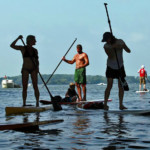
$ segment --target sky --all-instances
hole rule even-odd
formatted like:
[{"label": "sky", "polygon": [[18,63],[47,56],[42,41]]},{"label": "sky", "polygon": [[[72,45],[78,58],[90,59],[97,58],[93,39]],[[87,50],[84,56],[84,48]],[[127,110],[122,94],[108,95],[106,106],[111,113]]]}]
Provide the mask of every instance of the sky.
[{"label": "sky", "polygon": [[[131,49],[131,53],[126,53],[124,50],[124,63],[127,76],[138,76],[137,70],[144,64],[149,76],[150,74],[150,22],[150,0],[85,0],[6,0],[0,2],[1,9],[0,10],[0,49],[1,53],[0,66],[0,77],[6,76],[16,76],[21,74],[22,62],[23,62],[21,52],[10,48],[10,44],[20,35],[23,35],[25,42],[27,35],[35,35],[37,42],[34,47],[38,49],[40,65],[40,74],[51,74],[54,70],[60,61],[75,39],[76,37],[77,40],[65,58],[71,60],[76,53],[76,45],[80,43],[83,47],[83,51],[88,54],[90,64],[87,68],[87,75],[105,75],[107,57],[103,48],[104,43],[101,42],[103,33],[110,30],[109,29],[104,3],[108,3],[107,6],[113,32],[116,38],[123,39],[128,47]],[[75,64],[72,65],[62,62],[57,70],[54,74],[74,74]],[[23,45],[19,40],[17,45]]]}]

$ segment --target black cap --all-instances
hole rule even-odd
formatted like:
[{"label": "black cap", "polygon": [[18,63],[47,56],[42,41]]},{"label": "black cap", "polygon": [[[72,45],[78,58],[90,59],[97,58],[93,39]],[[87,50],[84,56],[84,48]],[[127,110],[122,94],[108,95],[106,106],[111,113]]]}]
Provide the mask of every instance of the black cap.
[{"label": "black cap", "polygon": [[112,37],[111,33],[109,32],[105,32],[103,35],[103,37],[102,42],[106,42],[107,40],[108,39]]}]

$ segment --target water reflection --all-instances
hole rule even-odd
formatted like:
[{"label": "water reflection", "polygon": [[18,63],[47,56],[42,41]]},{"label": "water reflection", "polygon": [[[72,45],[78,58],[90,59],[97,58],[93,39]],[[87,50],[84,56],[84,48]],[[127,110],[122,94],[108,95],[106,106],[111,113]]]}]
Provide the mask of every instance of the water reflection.
[{"label": "water reflection", "polygon": [[[105,125],[103,129],[102,133],[109,135],[108,143],[109,143],[107,147],[103,148],[106,149],[110,150],[117,149],[126,149],[128,147],[138,149],[144,149],[148,147],[141,146],[136,145],[136,144],[139,139],[134,137],[135,138],[132,138],[130,133],[133,132],[127,127],[129,123],[124,121],[124,115],[111,115],[106,112],[104,112],[104,116],[103,116],[105,121]],[[114,117],[118,117],[117,121],[114,121]],[[131,145],[132,142],[132,147]]]}]

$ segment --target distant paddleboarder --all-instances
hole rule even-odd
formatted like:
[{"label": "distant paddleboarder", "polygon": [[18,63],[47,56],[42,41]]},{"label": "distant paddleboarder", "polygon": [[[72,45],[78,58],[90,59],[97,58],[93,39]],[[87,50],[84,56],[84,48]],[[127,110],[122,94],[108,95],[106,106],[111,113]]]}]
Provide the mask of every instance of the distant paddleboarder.
[{"label": "distant paddleboarder", "polygon": [[[104,44],[104,49],[108,57],[107,62],[106,76],[107,78],[107,86],[105,91],[104,102],[104,109],[107,110],[110,108],[107,106],[107,102],[113,85],[113,79],[119,79],[119,77],[125,78],[126,77],[125,68],[124,70],[123,55],[123,49],[128,53],[132,52],[131,51],[127,46],[124,41],[120,39],[116,39],[110,32],[105,32],[103,35],[103,37],[102,42],[106,42],[105,46]],[[124,90],[121,85],[120,80],[118,80],[119,94],[119,109],[124,110],[122,109],[127,109],[123,104]],[[118,63],[117,63],[116,55],[115,54],[115,50],[116,50],[118,61]],[[118,68],[118,64],[119,63],[120,68]]]},{"label": "distant paddleboarder", "polygon": [[145,70],[145,66],[143,65],[142,64],[141,69],[138,70],[138,71],[140,78],[139,91],[141,91],[141,86],[143,83],[143,91],[147,91],[146,86],[146,82],[145,78],[147,78],[147,71]]},{"label": "distant paddleboarder", "polygon": [[[14,40],[10,46],[10,47],[16,50],[20,50],[22,54],[23,60],[22,71],[21,69],[22,76],[22,80],[23,90],[22,94],[23,100],[23,106],[26,106],[27,90],[28,86],[29,74],[31,75],[32,82],[34,90],[34,92],[36,99],[36,107],[39,107],[39,96],[38,81],[39,63],[38,51],[32,46],[36,44],[36,41],[35,36],[31,35],[28,35],[26,39],[27,46],[24,46],[16,45],[17,41],[23,38],[23,37],[21,34],[15,41]],[[34,64],[33,62],[34,60]]]},{"label": "distant paddleboarder", "polygon": [[[82,45],[78,44],[80,45],[77,45],[77,54],[72,58],[74,59],[70,60],[65,59],[65,57],[62,58],[62,60],[69,64],[73,64],[76,63],[76,67],[75,71],[74,78],[78,93],[79,97],[79,101],[86,101],[86,66],[90,65],[89,64],[89,62],[88,55],[82,51]],[[83,98],[82,99],[81,88],[82,87],[83,94]]]}]

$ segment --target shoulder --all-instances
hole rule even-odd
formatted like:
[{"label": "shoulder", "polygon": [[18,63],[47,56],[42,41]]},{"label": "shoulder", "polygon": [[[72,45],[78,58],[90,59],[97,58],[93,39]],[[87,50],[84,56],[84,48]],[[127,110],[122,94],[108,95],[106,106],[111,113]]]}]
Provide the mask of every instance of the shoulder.
[{"label": "shoulder", "polygon": [[125,43],[122,39],[117,39],[116,43],[124,45],[122,44],[126,44]]},{"label": "shoulder", "polygon": [[88,56],[84,51],[83,54],[84,56]]},{"label": "shoulder", "polygon": [[37,52],[39,51],[35,48],[33,47],[32,47],[33,50]]},{"label": "shoulder", "polygon": [[113,48],[112,47],[110,44],[106,43],[105,42],[104,47],[105,51],[107,49]]}]

